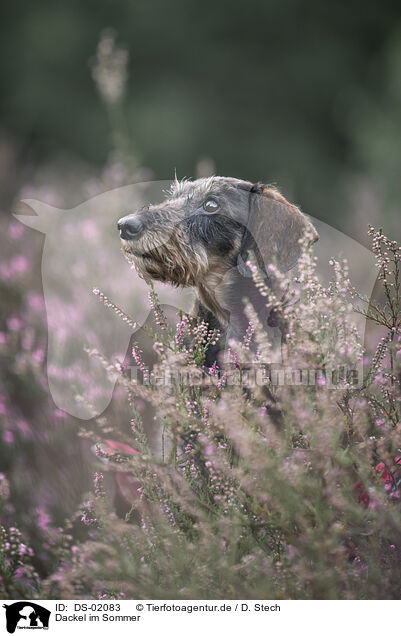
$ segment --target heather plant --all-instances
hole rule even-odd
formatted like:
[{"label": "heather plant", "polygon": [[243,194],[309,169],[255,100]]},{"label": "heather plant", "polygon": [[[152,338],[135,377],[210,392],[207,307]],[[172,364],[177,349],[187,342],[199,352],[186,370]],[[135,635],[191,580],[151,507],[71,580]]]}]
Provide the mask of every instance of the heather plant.
[{"label": "heather plant", "polygon": [[[221,335],[184,311],[177,316],[161,305],[154,288],[149,288],[149,306],[154,317],[141,329],[114,301],[123,282],[113,275],[113,284],[101,289],[110,266],[107,243],[99,257],[96,297],[136,334],[128,356],[109,358],[90,332],[87,354],[118,383],[110,408],[82,424],[53,405],[47,381],[45,315],[35,242],[40,240],[13,221],[1,230],[3,238],[0,268],[0,426],[0,595],[9,598],[362,598],[399,598],[401,592],[400,527],[401,447],[399,425],[401,363],[400,320],[400,248],[380,231],[370,229],[382,290],[375,301],[361,296],[351,283],[346,261],[332,259],[332,280],[326,287],[321,283],[307,234],[297,273],[285,276],[271,264],[268,285],[253,261],[247,263],[254,280],[287,336],[276,351],[253,306],[244,299],[249,325],[242,342],[228,342],[225,355],[209,368],[205,366],[206,352],[220,342]],[[105,32],[91,70],[112,124],[116,149],[100,179],[88,178],[80,191],[83,198],[143,177],[121,110],[127,73],[127,52],[116,45],[113,32]],[[89,298],[78,287],[66,311],[55,305],[49,315],[61,330],[66,325],[85,333]],[[91,410],[89,383],[63,367],[59,378],[77,387],[77,398]],[[379,329],[377,346],[362,342],[353,321],[358,312]],[[21,195],[47,199],[61,207],[60,194],[26,187]],[[97,229],[89,219],[71,224],[91,242]],[[65,232],[75,264],[83,256],[74,235]],[[143,298],[133,282],[132,293],[135,304]],[[56,275],[63,281],[65,265],[58,261]]]},{"label": "heather plant", "polygon": [[[0,593],[3,598],[28,598],[39,592],[40,580],[54,570],[54,549],[65,539],[60,527],[68,516],[72,515],[81,498],[82,486],[89,483],[89,475],[83,457],[86,452],[76,434],[78,423],[54,405],[48,390],[46,374],[46,326],[44,304],[40,281],[36,274],[38,270],[36,237],[28,236],[22,224],[12,221],[1,225],[2,245],[0,264],[0,290],[2,302],[0,308],[0,519],[1,530],[0,565]],[[67,479],[71,470],[75,473],[75,480]]]},{"label": "heather plant", "polygon": [[32,548],[27,546],[22,539],[21,532],[16,528],[12,526],[7,529],[0,525],[0,575],[1,579],[0,592],[3,598],[7,598],[16,593],[20,598],[26,598],[32,595],[36,595],[40,588],[40,579],[31,562],[31,558],[34,554]]},{"label": "heather plant", "polygon": [[[58,552],[71,554],[72,542],[84,540],[85,530],[75,512],[84,491],[89,487],[93,456],[89,443],[77,435],[78,421],[53,403],[47,374],[56,374],[64,385],[77,387],[85,378],[67,363],[53,369],[48,360],[48,337],[46,319],[61,333],[67,329],[85,330],[87,306],[81,292],[71,300],[71,287],[65,288],[65,266],[59,261],[58,285],[63,285],[64,303],[44,303],[41,263],[42,236],[12,219],[1,221],[0,288],[0,521],[4,538],[19,532],[21,545],[28,546],[21,563],[16,564],[10,556],[9,540],[5,538],[0,547],[0,574],[1,596],[9,598],[30,598],[39,593],[40,581],[53,572],[59,561]],[[115,47],[113,34],[107,31],[102,38],[93,65],[93,74],[114,126],[119,128],[115,135],[117,148],[100,175],[86,169],[80,170],[79,182],[71,188],[54,164],[33,167],[31,177],[21,190],[18,198],[34,198],[59,207],[65,206],[74,191],[81,200],[139,178],[135,154],[120,143],[128,138],[124,131],[119,105],[124,91],[126,56],[123,50]],[[81,235],[90,243],[96,238],[97,227],[88,217],[79,219]],[[127,412],[115,391],[109,414],[115,421],[126,416]],[[71,228],[75,226],[66,219],[64,238],[69,237],[72,247]],[[88,381],[79,387],[90,393]],[[84,400],[86,395],[76,395],[78,400]],[[102,267],[107,255],[97,264]],[[77,250],[71,257],[81,256]],[[81,273],[86,268],[78,264]]]},{"label": "heather plant", "polygon": [[[59,568],[42,584],[41,595],[62,598],[199,598],[344,599],[400,598],[401,517],[400,513],[401,447],[399,432],[400,378],[400,248],[379,232],[370,229],[384,293],[384,303],[361,298],[351,284],[346,263],[332,260],[333,279],[325,289],[318,280],[313,254],[306,248],[293,282],[272,267],[269,288],[253,262],[247,264],[266,301],[287,327],[287,337],[283,345],[283,361],[296,361],[295,369],[313,369],[315,382],[304,382],[301,377],[277,384],[271,381],[264,361],[270,344],[253,308],[247,304],[250,324],[242,343],[230,342],[226,357],[209,368],[204,366],[205,353],[221,336],[199,320],[181,312],[175,325],[165,313],[152,288],[149,295],[155,323],[143,329],[152,346],[156,361],[150,367],[145,360],[144,347],[134,342],[129,360],[107,360],[101,351],[88,351],[125,390],[132,414],[123,428],[103,415],[82,427],[81,435],[92,442],[98,459],[92,493],[87,495],[76,518],[86,530],[85,540],[77,542],[69,527],[59,555]],[[365,351],[350,317],[352,307],[385,330],[374,352]],[[266,372],[264,387],[247,387],[244,374],[251,364]],[[142,416],[151,409],[159,432],[159,444],[148,439]],[[126,322],[131,319],[97,289],[97,297]],[[111,476],[121,496],[118,507],[107,484]],[[328,381],[335,364],[351,371]],[[363,378],[356,372],[363,357]]]}]

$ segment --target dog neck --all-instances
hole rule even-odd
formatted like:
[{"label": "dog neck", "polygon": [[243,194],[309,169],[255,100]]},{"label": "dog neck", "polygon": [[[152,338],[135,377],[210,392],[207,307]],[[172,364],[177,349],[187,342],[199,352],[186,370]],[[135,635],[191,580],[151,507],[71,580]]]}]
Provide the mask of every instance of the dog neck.
[{"label": "dog neck", "polygon": [[251,278],[243,275],[238,271],[237,267],[233,267],[224,274],[220,272],[208,273],[207,282],[201,280],[196,288],[199,301],[219,323],[219,328],[222,333],[237,340],[242,340],[249,325],[249,317],[246,316],[244,299],[253,306],[262,324],[267,327],[270,311],[266,306],[266,300],[262,296]]}]

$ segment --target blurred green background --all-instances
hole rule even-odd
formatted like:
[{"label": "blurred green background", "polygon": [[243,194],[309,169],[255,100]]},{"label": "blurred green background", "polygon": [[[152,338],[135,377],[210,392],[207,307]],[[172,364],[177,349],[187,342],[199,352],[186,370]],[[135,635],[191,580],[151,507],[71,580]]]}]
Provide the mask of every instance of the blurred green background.
[{"label": "blurred green background", "polygon": [[[140,166],[148,167],[147,178],[164,179],[194,175],[207,171],[277,184],[303,210],[364,241],[367,222],[379,224],[399,239],[401,143],[401,3],[389,0],[352,0],[326,3],[316,0],[256,0],[242,1],[148,0],[17,0],[0,5],[0,72],[2,92],[0,103],[0,185],[2,210],[7,213],[27,183],[42,183],[57,188],[57,177],[75,182],[101,170],[115,148],[110,117],[92,79],[91,65],[101,33],[109,27],[115,30],[117,43],[127,48],[129,56],[126,95],[119,116],[123,118],[124,142]],[[77,203],[74,187],[69,200],[62,199],[67,208]],[[125,182],[131,182],[135,175],[126,175]]]}]

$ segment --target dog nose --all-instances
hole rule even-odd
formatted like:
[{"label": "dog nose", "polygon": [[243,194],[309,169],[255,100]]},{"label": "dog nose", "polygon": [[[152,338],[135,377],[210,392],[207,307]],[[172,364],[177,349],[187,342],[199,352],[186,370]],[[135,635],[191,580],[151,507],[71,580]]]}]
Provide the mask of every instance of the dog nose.
[{"label": "dog nose", "polygon": [[143,230],[143,225],[139,218],[134,217],[124,217],[118,221],[118,229],[120,233],[120,238],[127,240],[133,240],[139,237]]}]

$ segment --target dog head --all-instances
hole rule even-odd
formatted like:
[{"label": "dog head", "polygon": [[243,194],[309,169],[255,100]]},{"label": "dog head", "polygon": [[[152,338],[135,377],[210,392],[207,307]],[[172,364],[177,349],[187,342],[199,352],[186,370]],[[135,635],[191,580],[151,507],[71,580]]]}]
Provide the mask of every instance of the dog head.
[{"label": "dog head", "polygon": [[[227,317],[218,288],[227,274],[246,260],[249,251],[254,251],[260,267],[266,272],[272,262],[283,272],[294,267],[301,253],[300,243],[309,222],[296,206],[291,205],[278,191],[263,185],[232,178],[211,177],[192,181],[186,180],[174,182],[162,203],[148,206],[119,220],[118,226],[125,256],[145,279],[153,279],[179,286],[192,286],[197,289],[200,299],[223,323]],[[319,237],[313,229],[313,241]]]}]

